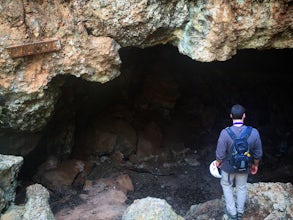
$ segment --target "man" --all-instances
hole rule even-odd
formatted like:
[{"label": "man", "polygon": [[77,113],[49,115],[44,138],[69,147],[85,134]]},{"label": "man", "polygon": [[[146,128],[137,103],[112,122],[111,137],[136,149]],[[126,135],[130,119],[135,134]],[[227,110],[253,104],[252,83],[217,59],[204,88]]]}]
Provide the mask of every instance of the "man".
[{"label": "man", "polygon": [[[242,219],[246,199],[247,189],[247,181],[249,172],[253,175],[257,173],[260,159],[261,159],[263,153],[261,139],[258,130],[253,127],[247,140],[250,151],[250,154],[252,158],[252,163],[250,169],[244,171],[240,171],[234,170],[229,162],[231,157],[233,142],[226,129],[222,130],[218,139],[216,153],[217,165],[221,170],[221,184],[226,204],[225,212],[229,217],[231,219]],[[246,116],[245,109],[242,105],[237,104],[232,106],[230,116],[232,120],[233,124],[230,128],[235,133],[237,137],[248,127],[244,124],[244,120]],[[236,202],[234,201],[233,192],[233,181],[235,181],[236,191]]]}]

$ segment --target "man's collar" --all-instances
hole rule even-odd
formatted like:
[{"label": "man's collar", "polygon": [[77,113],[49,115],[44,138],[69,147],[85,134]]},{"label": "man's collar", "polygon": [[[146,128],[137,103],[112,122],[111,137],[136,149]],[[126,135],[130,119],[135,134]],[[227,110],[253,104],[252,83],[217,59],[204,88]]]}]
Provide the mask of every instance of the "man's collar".
[{"label": "man's collar", "polygon": [[233,125],[239,127],[243,125],[244,124],[242,120],[233,120]]}]

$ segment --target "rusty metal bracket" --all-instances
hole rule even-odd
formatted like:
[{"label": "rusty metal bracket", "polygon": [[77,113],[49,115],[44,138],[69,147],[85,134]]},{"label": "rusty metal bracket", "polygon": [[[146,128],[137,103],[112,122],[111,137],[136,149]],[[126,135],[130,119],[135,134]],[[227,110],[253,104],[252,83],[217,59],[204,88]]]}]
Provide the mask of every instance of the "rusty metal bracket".
[{"label": "rusty metal bracket", "polygon": [[50,39],[42,41],[29,43],[17,45],[13,45],[8,47],[6,47],[11,58],[16,58],[20,57],[27,56],[44,53],[57,51],[61,49],[61,44],[60,40],[56,39]]}]

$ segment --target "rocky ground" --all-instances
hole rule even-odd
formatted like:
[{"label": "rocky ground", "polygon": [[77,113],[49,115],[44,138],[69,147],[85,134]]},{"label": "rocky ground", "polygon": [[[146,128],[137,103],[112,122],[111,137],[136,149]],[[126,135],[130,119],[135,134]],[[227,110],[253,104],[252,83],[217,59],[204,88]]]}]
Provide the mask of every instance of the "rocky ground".
[{"label": "rocky ground", "polygon": [[[197,204],[221,197],[221,191],[219,183],[219,180],[211,176],[208,169],[209,162],[199,161],[199,165],[193,166],[182,160],[172,168],[166,168],[154,166],[149,166],[145,168],[119,167],[107,162],[103,164],[96,166],[88,178],[92,180],[105,179],[110,178],[114,179],[118,176],[124,174],[129,176],[133,185],[133,190],[129,190],[125,202],[129,206],[135,199],[139,199],[147,197],[152,197],[164,199],[172,206],[176,213],[184,216],[189,209],[191,205]],[[80,198],[80,194],[87,193],[83,190],[77,190],[70,190],[65,193],[68,195],[64,195],[65,191],[61,193],[53,193],[51,197],[51,205],[52,209],[55,214],[65,209],[72,208],[84,202]],[[106,194],[105,196],[110,196]]]},{"label": "rocky ground", "polygon": [[[214,147],[216,136],[212,138],[207,138],[197,150],[191,148],[185,149],[181,156],[171,164],[166,163],[162,166],[153,159],[139,166],[131,166],[126,160],[122,163],[116,163],[109,158],[104,158],[101,163],[96,164],[87,178],[87,186],[74,185],[72,189],[57,191],[51,191],[50,204],[51,208],[57,219],[104,219],[121,219],[122,212],[136,199],[140,199],[148,197],[152,197],[164,199],[169,203],[177,214],[184,216],[193,204],[194,205],[216,199],[221,199],[222,193],[219,180],[210,175],[208,168],[209,164],[214,158]],[[258,175],[248,177],[250,183],[261,182],[292,182],[292,169],[293,165],[290,159],[291,151],[284,155],[277,157],[272,157],[272,152],[265,146],[265,153]],[[263,214],[252,208],[246,211],[246,219],[263,219]],[[116,189],[122,190],[116,184],[121,175],[130,177],[131,181],[127,183],[122,184],[124,188],[123,193],[119,193]],[[217,213],[216,219],[223,219],[223,213]],[[23,197],[19,192],[17,196],[19,203]],[[92,216],[101,216],[97,218]]]},{"label": "rocky ground", "polygon": [[187,163],[184,160],[179,162],[179,164],[176,168],[172,168],[169,174],[158,175],[149,173],[130,172],[129,174],[133,182],[135,190],[133,192],[129,192],[127,201],[129,205],[133,200],[149,196],[164,199],[173,207],[177,214],[184,216],[191,206],[192,205],[204,202],[221,197],[221,189],[219,184],[219,180],[210,175],[208,168],[209,164],[209,161],[199,161],[199,165],[193,166]]}]

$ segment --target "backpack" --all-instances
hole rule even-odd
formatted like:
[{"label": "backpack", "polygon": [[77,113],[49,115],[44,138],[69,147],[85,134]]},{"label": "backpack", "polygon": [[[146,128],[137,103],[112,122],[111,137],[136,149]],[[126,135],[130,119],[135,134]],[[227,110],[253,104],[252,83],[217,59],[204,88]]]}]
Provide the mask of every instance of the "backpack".
[{"label": "backpack", "polygon": [[230,127],[225,128],[227,132],[233,140],[233,144],[231,153],[230,164],[231,168],[232,168],[237,171],[245,171],[249,169],[251,165],[252,159],[251,154],[250,156],[250,151],[247,140],[250,135],[252,130],[252,126],[247,126],[247,127],[240,135],[240,137],[237,137],[235,133],[232,131]]}]

